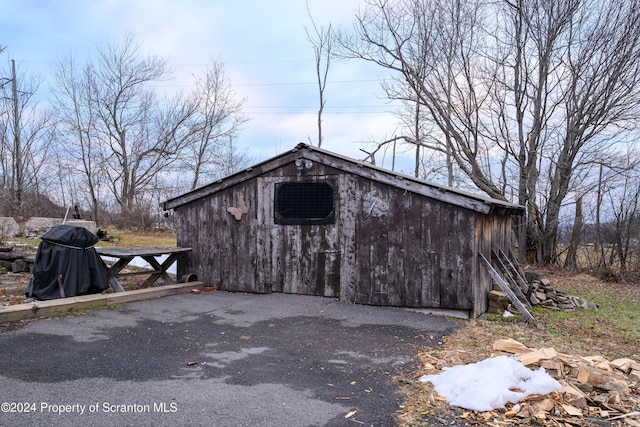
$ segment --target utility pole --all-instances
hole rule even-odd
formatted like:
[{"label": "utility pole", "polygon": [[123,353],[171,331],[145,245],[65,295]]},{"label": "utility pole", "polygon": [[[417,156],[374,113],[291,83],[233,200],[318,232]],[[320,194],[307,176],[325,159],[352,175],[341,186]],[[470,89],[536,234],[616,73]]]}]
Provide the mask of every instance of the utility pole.
[{"label": "utility pole", "polygon": [[420,103],[417,96],[416,98],[415,119],[414,127],[415,126],[414,132],[415,132],[416,149],[415,158],[415,177],[419,179],[420,155]]},{"label": "utility pole", "polygon": [[23,181],[22,172],[22,168],[20,130],[20,116],[16,73],[15,66],[15,60],[11,59],[12,87],[13,115],[14,152],[13,157],[14,192],[15,213],[21,212],[22,202],[22,187]]}]

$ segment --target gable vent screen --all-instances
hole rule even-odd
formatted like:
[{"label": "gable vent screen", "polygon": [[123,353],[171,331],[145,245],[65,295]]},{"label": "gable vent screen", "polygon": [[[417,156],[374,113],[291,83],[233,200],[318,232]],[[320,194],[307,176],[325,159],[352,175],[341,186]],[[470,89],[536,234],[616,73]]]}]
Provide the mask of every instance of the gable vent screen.
[{"label": "gable vent screen", "polygon": [[334,189],[335,184],[330,180],[324,181],[275,183],[275,189],[274,224],[295,225],[335,224]]}]

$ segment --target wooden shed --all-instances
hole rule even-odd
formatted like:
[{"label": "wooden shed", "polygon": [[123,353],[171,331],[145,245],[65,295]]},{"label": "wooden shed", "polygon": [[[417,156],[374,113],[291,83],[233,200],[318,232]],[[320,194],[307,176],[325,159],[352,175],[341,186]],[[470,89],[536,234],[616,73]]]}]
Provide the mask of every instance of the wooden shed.
[{"label": "wooden shed", "polygon": [[512,216],[523,213],[520,206],[449,188],[390,171],[300,143],[296,148],[245,170],[164,202],[164,210],[175,210],[178,246],[193,247],[190,258],[178,266],[178,276],[194,272],[200,280],[221,290],[263,293],[278,292],[334,297],[349,303],[460,310],[474,318],[487,310],[492,279],[480,264],[478,252],[491,259],[491,249],[509,250],[512,236]]}]

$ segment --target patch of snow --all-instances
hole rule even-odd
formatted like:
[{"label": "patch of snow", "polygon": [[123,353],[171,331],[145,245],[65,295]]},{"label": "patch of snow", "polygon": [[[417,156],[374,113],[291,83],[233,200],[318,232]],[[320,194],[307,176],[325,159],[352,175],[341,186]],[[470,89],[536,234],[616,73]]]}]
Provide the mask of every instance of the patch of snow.
[{"label": "patch of snow", "polygon": [[450,404],[470,410],[487,411],[503,407],[508,403],[517,403],[527,396],[533,394],[546,395],[561,388],[560,383],[553,378],[542,368],[534,371],[526,367],[517,359],[507,356],[497,356],[473,364],[450,367],[445,367],[441,373],[436,375],[425,375],[420,378],[421,382],[431,382],[439,395],[445,397]]},{"label": "patch of snow", "polygon": [[[151,270],[153,269],[150,264],[140,257],[134,257],[128,265],[137,267],[142,268],[146,268]],[[177,271],[177,261],[174,261],[170,267],[168,267],[167,272],[171,274],[175,275]],[[155,257],[159,264],[161,264],[167,259],[168,255],[162,255]],[[111,257],[103,256],[102,258],[105,260],[115,262],[119,259]]]}]

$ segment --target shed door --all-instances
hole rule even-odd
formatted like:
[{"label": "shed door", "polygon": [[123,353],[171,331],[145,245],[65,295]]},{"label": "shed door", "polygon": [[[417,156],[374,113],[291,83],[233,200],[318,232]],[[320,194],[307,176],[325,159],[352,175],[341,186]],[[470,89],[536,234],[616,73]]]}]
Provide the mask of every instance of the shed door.
[{"label": "shed door", "polygon": [[258,178],[258,222],[260,228],[257,234],[258,258],[258,278],[266,291],[335,297],[339,297],[340,269],[339,236],[337,231],[338,211],[337,178],[329,176],[312,176],[296,177],[271,178],[263,177]]}]

